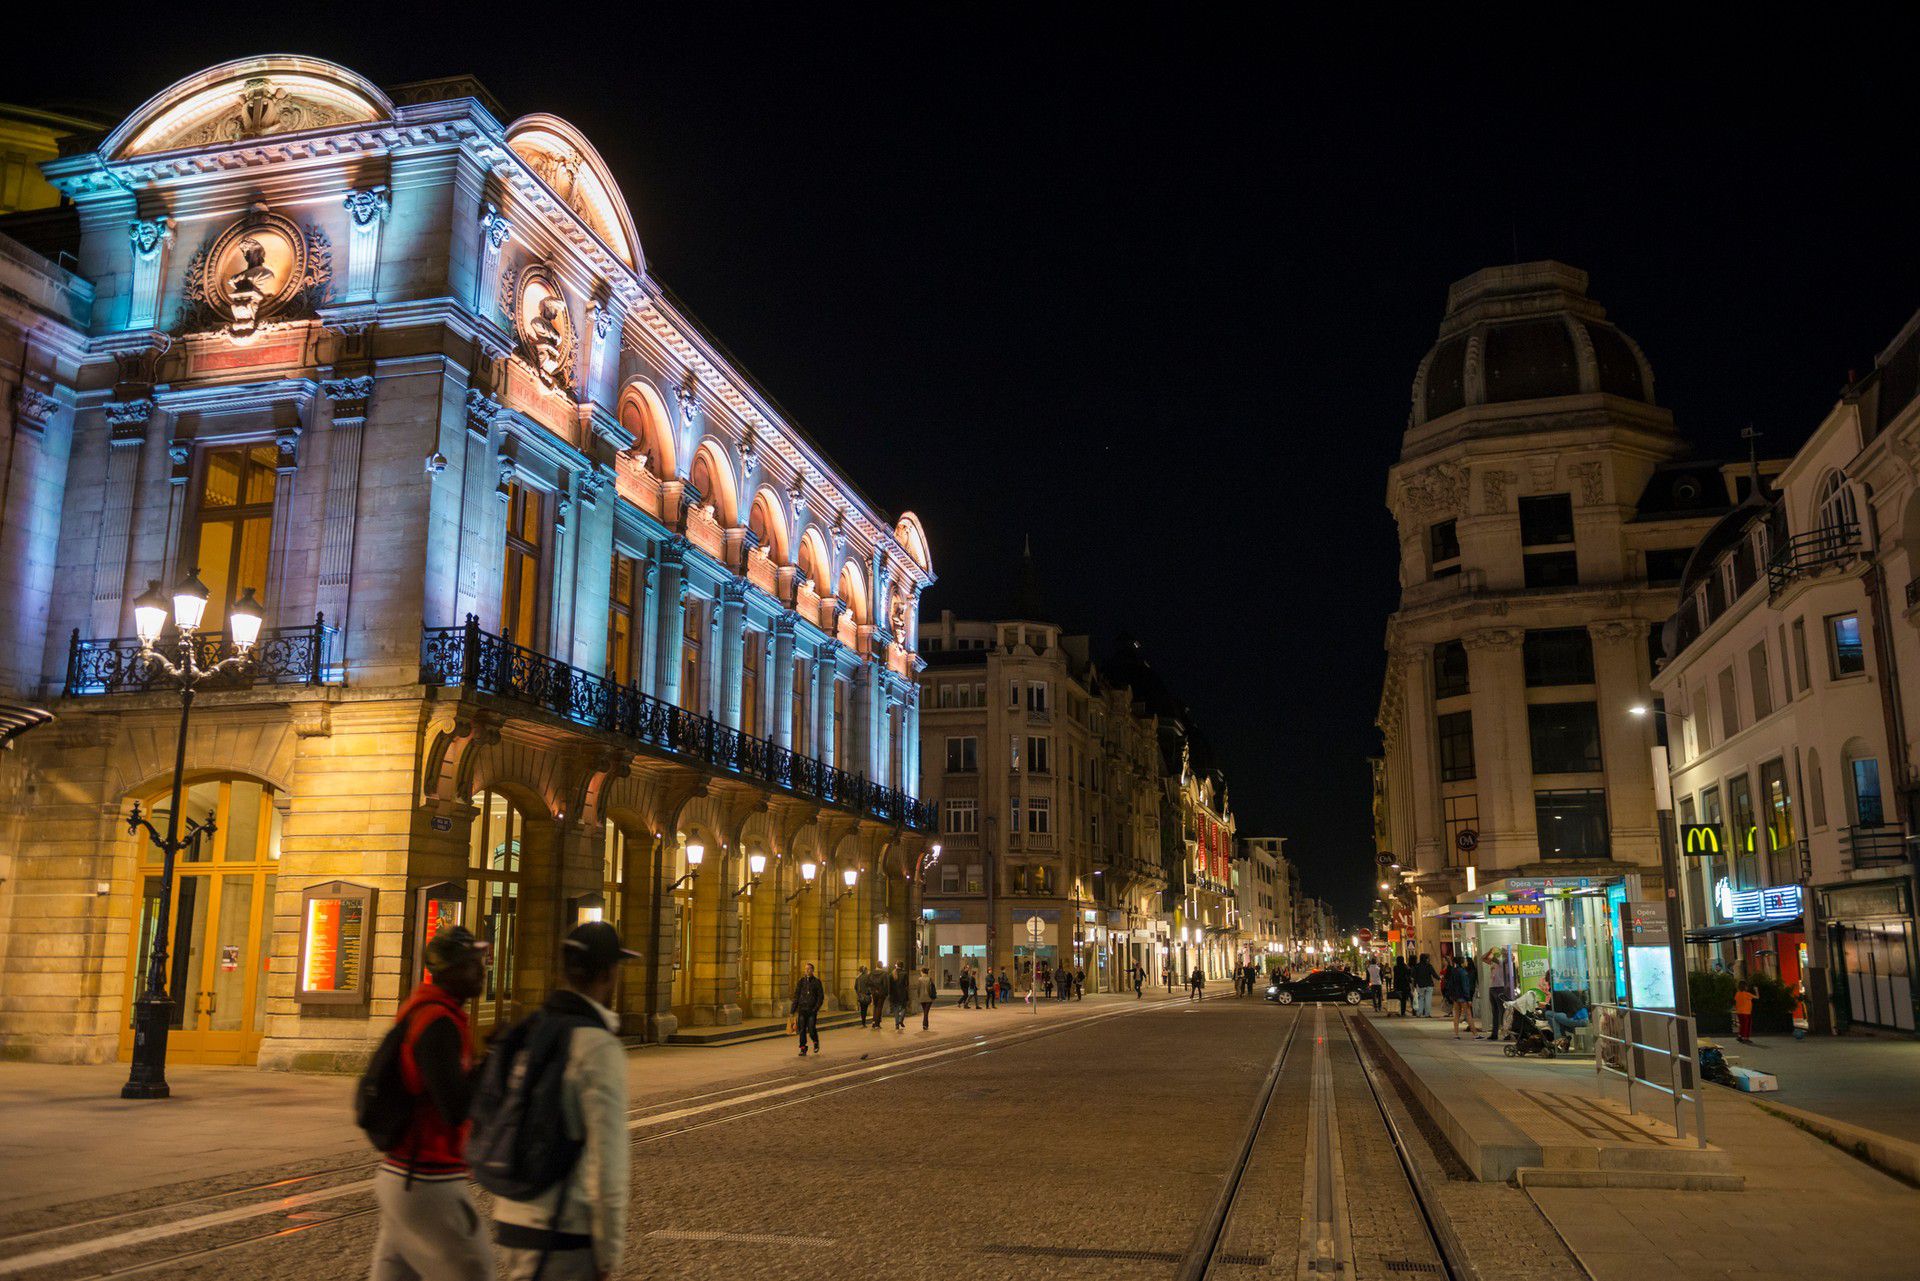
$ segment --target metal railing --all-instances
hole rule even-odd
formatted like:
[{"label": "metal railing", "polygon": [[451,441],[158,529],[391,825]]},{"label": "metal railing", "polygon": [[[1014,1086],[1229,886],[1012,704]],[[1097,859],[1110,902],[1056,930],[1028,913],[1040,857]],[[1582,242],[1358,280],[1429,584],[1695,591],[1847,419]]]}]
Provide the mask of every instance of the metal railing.
[{"label": "metal railing", "polygon": [[[233,689],[259,684],[318,686],[343,683],[332,661],[332,643],[337,630],[327,624],[322,613],[310,625],[264,629],[251,653],[252,664],[243,671],[210,679],[202,690]],[[137,638],[82,638],[77,628],[71,634],[65,688],[68,697],[147,692],[157,687],[171,688],[158,664],[148,662]],[[195,661],[208,669],[235,653],[224,632],[198,632],[193,637]],[[154,648],[170,652],[177,650],[177,641],[164,637]]]},{"label": "metal railing", "polygon": [[473,615],[461,627],[423,628],[420,677],[424,684],[464,687],[536,706],[572,722],[607,732],[644,747],[692,759],[729,774],[747,778],[835,807],[852,810],[925,833],[935,830],[932,804],[650,696],[633,687],[586,672],[481,629]]},{"label": "metal railing", "polygon": [[1707,1147],[1704,1104],[1700,1089],[1697,1028],[1692,1017],[1607,1003],[1594,1004],[1594,1016],[1596,1089],[1604,1098],[1604,1081],[1608,1074],[1625,1079],[1628,1112],[1637,1111],[1635,1089],[1650,1090],[1669,1097],[1676,1139],[1687,1137],[1684,1121],[1686,1106],[1690,1102],[1694,1116],[1696,1146]]},{"label": "metal railing", "polygon": [[1827,525],[1793,537],[1780,545],[1767,565],[1769,596],[1776,596],[1795,581],[1830,567],[1848,562],[1861,552],[1858,522]]},{"label": "metal railing", "polygon": [[1884,867],[1903,864],[1907,858],[1907,838],[1900,824],[1853,824],[1842,828],[1839,835],[1840,849],[1849,870],[1861,868]]}]

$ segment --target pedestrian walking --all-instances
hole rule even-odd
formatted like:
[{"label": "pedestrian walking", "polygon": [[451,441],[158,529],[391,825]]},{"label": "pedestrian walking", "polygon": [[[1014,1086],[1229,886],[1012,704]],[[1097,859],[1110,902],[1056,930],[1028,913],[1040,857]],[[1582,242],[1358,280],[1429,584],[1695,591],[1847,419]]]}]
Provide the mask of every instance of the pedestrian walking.
[{"label": "pedestrian walking", "polygon": [[1465,1020],[1470,1035],[1478,1035],[1472,1003],[1475,989],[1475,974],[1470,957],[1467,961],[1449,965],[1441,981],[1443,996],[1447,1001],[1452,1018],[1454,1039],[1459,1039],[1461,1021]]},{"label": "pedestrian walking", "polygon": [[872,982],[868,969],[864,965],[859,967],[854,984],[854,990],[858,1005],[861,1027],[866,1027],[868,1022],[868,1012],[873,999]]},{"label": "pedestrian walking", "polygon": [[1742,1044],[1752,1044],[1753,1012],[1757,997],[1755,986],[1749,981],[1741,980],[1737,985],[1733,1000],[1733,1009],[1736,1025],[1736,1040]]},{"label": "pedestrian walking", "polygon": [[1381,964],[1377,957],[1370,957],[1366,965],[1365,977],[1373,1010],[1378,1013],[1383,1011],[1383,988],[1384,976]]},{"label": "pedestrian walking", "polygon": [[803,975],[797,980],[790,1002],[790,1014],[794,1016],[799,1043],[799,1057],[807,1057],[809,1039],[815,1052],[819,1051],[818,1015],[824,1004],[825,996],[823,984],[816,975],[814,962],[805,962]]},{"label": "pedestrian walking", "polygon": [[983,989],[985,1001],[985,1008],[997,1008],[1000,982],[998,978],[989,967],[984,973]]},{"label": "pedestrian walking", "polygon": [[[493,1220],[505,1281],[601,1281],[619,1270],[624,1250],[630,1179],[626,1054],[618,1037],[619,1017],[610,1009],[622,961],[640,955],[625,948],[613,924],[591,921],[573,928],[561,948],[561,983],[538,1011],[506,1034],[483,1083],[477,1119],[475,1174],[494,1193]],[[524,1126],[556,1125],[573,1160],[542,1186],[546,1173],[522,1168],[530,1148]],[[556,1058],[565,1065],[557,1073],[549,1068]]]},{"label": "pedestrian walking", "polygon": [[903,1033],[911,987],[904,962],[895,962],[888,984],[888,993],[889,1003],[896,1031]]},{"label": "pedestrian walking", "polygon": [[1204,971],[1200,966],[1196,965],[1189,976],[1190,1000],[1203,1000],[1204,978]]},{"label": "pedestrian walking", "polygon": [[930,1030],[930,1013],[935,995],[935,990],[928,970],[923,966],[912,980],[912,1000],[922,1014],[922,1031]]},{"label": "pedestrian walking", "polygon": [[1084,968],[1077,968],[1074,973],[1073,980],[1073,992],[1075,1001],[1084,1000],[1084,991],[1086,979],[1086,974]]},{"label": "pedestrian walking", "polygon": [[1399,1006],[1399,1017],[1407,1017],[1412,983],[1411,969],[1403,956],[1395,956],[1392,969],[1392,992]]},{"label": "pedestrian walking", "polygon": [[483,991],[485,945],[462,926],[440,931],[425,947],[426,978],[403,1004],[360,1086],[359,1120],[385,1154],[373,1180],[380,1222],[369,1275],[372,1281],[488,1281],[495,1276],[493,1254],[468,1190],[465,1145],[477,1069],[471,1054],[466,1003]]},{"label": "pedestrian walking", "polygon": [[1145,974],[1144,968],[1136,961],[1132,971],[1132,981],[1137,1000],[1142,999]]}]

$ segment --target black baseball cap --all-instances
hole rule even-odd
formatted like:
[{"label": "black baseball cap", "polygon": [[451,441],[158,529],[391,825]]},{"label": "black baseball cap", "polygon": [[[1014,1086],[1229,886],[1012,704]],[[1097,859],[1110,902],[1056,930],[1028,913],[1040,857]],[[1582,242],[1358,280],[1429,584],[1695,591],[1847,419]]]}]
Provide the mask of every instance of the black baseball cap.
[{"label": "black baseball cap", "polygon": [[479,939],[463,926],[454,926],[437,932],[425,948],[425,965],[429,972],[438,972],[452,967],[471,957],[483,957],[490,949],[490,944]]},{"label": "black baseball cap", "polygon": [[624,959],[640,957],[640,953],[625,948],[615,927],[606,921],[590,921],[577,926],[565,937],[564,946],[596,969],[608,968]]}]

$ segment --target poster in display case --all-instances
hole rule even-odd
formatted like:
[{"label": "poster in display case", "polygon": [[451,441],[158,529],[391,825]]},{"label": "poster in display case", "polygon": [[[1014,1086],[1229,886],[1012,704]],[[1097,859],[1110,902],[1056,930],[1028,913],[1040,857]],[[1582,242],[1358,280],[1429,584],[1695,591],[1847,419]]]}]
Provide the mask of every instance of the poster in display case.
[{"label": "poster in display case", "polygon": [[466,905],[466,890],[463,884],[455,882],[440,882],[421,887],[417,892],[417,906],[415,916],[413,957],[418,979],[426,978],[425,958],[427,945],[442,930],[464,925]]},{"label": "poster in display case", "polygon": [[336,881],[307,888],[302,895],[300,938],[296,999],[304,1004],[355,1004],[367,1001],[375,890],[371,887]]}]

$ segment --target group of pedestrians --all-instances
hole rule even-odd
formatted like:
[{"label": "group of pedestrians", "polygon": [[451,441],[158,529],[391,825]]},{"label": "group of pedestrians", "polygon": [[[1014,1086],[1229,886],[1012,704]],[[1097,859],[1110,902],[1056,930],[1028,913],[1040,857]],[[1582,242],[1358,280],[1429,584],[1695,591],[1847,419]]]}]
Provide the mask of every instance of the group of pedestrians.
[{"label": "group of pedestrians", "polygon": [[[495,1035],[482,1055],[473,1050],[465,1005],[484,989],[487,945],[461,926],[438,933],[425,948],[426,977],[402,1006],[356,1091],[356,1119],[384,1156],[374,1180],[379,1223],[370,1270],[371,1281],[491,1281],[497,1243],[506,1281],[600,1281],[615,1274],[624,1248],[629,1188],[626,1058],[611,1005],[621,962],[632,956],[611,924],[596,921],[576,927],[563,942],[559,984],[536,1013]],[[491,1238],[468,1190],[469,1176],[493,1193]]]},{"label": "group of pedestrians", "polygon": [[[895,1031],[904,1032],[906,1021],[913,1009],[918,1009],[922,1017],[922,1030],[930,1030],[930,1011],[936,996],[936,989],[926,966],[910,972],[904,962],[895,962],[890,971],[877,964],[872,970],[860,966],[853,984],[860,1015],[860,1026],[880,1030],[884,1013],[891,1011]],[[812,1019],[802,1022],[800,1056],[806,1056],[808,1033],[810,1029],[813,1050],[818,1051],[817,1015],[825,1000],[824,988],[813,974],[814,966],[810,961],[806,966],[806,975],[796,987],[792,1009],[797,1016],[803,1000],[812,1002]],[[803,994],[801,985],[812,984]]]}]

